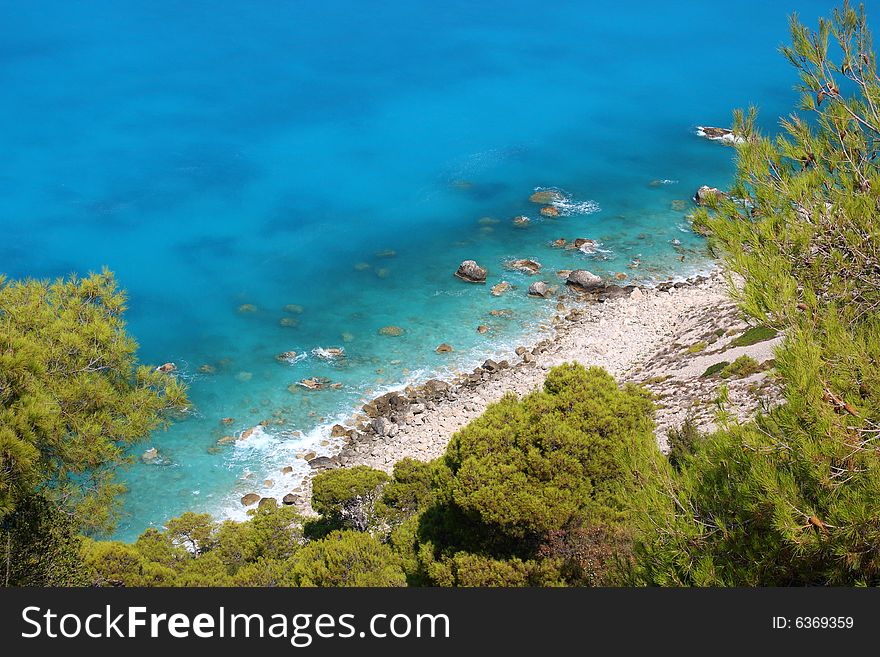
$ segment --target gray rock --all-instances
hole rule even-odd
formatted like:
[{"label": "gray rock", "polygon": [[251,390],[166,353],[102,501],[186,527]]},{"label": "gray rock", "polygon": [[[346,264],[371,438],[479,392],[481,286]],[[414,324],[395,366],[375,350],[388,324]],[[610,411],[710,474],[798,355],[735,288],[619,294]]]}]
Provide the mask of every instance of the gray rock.
[{"label": "gray rock", "polygon": [[481,267],[473,260],[466,260],[461,263],[458,269],[455,273],[455,276],[467,282],[476,283],[486,283],[487,271],[485,268]]},{"label": "gray rock", "polygon": [[319,456],[308,461],[309,466],[314,469],[328,469],[337,467],[337,463],[334,458],[323,456]]},{"label": "gray rock", "polygon": [[394,435],[392,433],[392,427],[397,427],[392,421],[385,417],[377,417],[371,422],[371,426],[375,434],[381,437]]},{"label": "gray rock", "polygon": [[573,287],[584,290],[593,290],[603,285],[603,279],[600,277],[586,270],[579,269],[570,272],[566,280],[566,284]]},{"label": "gray rock", "polygon": [[531,284],[528,289],[528,295],[534,297],[546,298],[550,294],[548,285],[542,281],[538,281]]}]

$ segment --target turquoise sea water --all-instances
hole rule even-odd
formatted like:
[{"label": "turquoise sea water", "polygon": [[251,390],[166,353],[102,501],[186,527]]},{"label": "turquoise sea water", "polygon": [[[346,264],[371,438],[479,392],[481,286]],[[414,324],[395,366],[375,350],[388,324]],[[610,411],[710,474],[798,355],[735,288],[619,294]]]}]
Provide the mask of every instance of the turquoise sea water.
[{"label": "turquoise sea water", "polygon": [[[138,448],[157,447],[162,457],[157,465],[136,464],[123,476],[131,488],[117,535],[125,540],[188,509],[242,515],[238,497],[251,490],[284,494],[306,466],[294,455],[307,447],[322,452],[329,422],[350,413],[364,396],[508,349],[552,312],[553,302],[525,298],[528,276],[503,270],[508,258],[535,258],[555,284],[554,270],[583,267],[602,275],[625,271],[631,279],[657,280],[696,272],[706,265],[702,242],[688,232],[681,204],[700,184],[724,185],[732,175],[732,150],[693,135],[695,124],[728,125],[731,108],[757,103],[767,129],[795,103],[794,75],[776,49],[786,38],[787,14],[796,9],[809,20],[829,9],[819,2],[407,2],[120,2],[0,2],[0,80],[6,101],[0,105],[0,270],[14,277],[46,277],[111,267],[130,293],[129,327],[141,343],[141,360],[157,364],[173,360],[190,383],[194,413]],[[498,299],[451,276],[462,259],[475,259],[488,268],[490,285],[503,279],[520,287]],[[571,201],[558,219],[543,219],[527,196],[540,186],[562,189]],[[549,247],[558,237],[599,239],[599,257]],[[265,421],[273,421],[242,444],[217,448],[217,440]],[[325,376],[344,387],[311,392],[290,384],[309,376]],[[338,346],[346,349],[345,359],[324,362],[312,349]],[[275,355],[290,349],[306,355],[295,362],[277,362]],[[386,324],[405,329],[399,338],[377,334]],[[513,318],[491,317],[489,309],[512,308]],[[455,345],[455,354],[434,354],[441,341]],[[517,214],[533,219],[526,229],[511,224]],[[289,477],[278,472],[286,464],[297,468]]]}]

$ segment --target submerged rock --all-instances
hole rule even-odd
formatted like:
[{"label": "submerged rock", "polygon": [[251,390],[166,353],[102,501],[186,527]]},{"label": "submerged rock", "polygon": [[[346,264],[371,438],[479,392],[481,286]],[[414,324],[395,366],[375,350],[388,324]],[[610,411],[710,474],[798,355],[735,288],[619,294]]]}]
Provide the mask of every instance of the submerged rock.
[{"label": "submerged rock", "polygon": [[514,226],[521,227],[525,227],[529,225],[531,221],[528,216],[520,215],[513,218],[512,222]]},{"label": "submerged rock", "polygon": [[485,268],[481,267],[473,260],[466,260],[461,263],[454,275],[459,278],[467,282],[476,283],[486,283],[487,271]]},{"label": "submerged rock", "polygon": [[489,315],[496,317],[512,317],[513,313],[512,309],[507,308],[503,309],[496,309],[490,310]]},{"label": "submerged rock", "polygon": [[490,329],[490,327],[486,325],[481,325],[477,327],[477,332],[481,334],[483,334],[487,333]]},{"label": "submerged rock", "polygon": [[454,351],[454,348],[450,345],[446,343],[441,343],[435,350],[437,354],[444,353],[449,353]]},{"label": "submerged rock", "polygon": [[579,238],[573,241],[574,247],[578,250],[589,255],[596,253],[599,244],[594,240],[585,238]]},{"label": "submerged rock", "polygon": [[240,305],[237,309],[238,312],[243,314],[248,313],[253,313],[257,311],[257,307],[254,304],[247,303]]},{"label": "submerged rock", "polygon": [[565,247],[567,243],[566,239],[562,238],[560,238],[552,242],[552,246],[556,247],[557,248],[563,248]]},{"label": "submerged rock", "polygon": [[330,380],[324,377],[312,377],[301,380],[298,384],[300,386],[312,390],[320,390],[330,383]]},{"label": "submerged rock", "polygon": [[158,451],[156,447],[146,450],[142,456],[142,460],[148,463],[153,461],[158,458]]},{"label": "submerged rock", "polygon": [[302,306],[298,304],[288,304],[284,306],[284,311],[290,313],[297,314],[301,314],[304,310]]},{"label": "submerged rock", "polygon": [[216,373],[216,367],[210,364],[203,364],[198,367],[198,372],[205,374],[212,374]]},{"label": "submerged rock", "polygon": [[556,190],[549,189],[547,190],[539,190],[530,195],[529,200],[533,203],[544,205],[548,205],[563,201],[565,198],[563,194]]},{"label": "submerged rock", "polygon": [[324,360],[334,360],[340,358],[344,358],[345,352],[343,348],[339,347],[332,347],[328,348],[316,347],[312,353],[317,357]]},{"label": "submerged rock", "polygon": [[491,288],[491,294],[494,296],[501,296],[505,292],[511,287],[509,283],[505,281],[500,282]]},{"label": "submerged rock", "polygon": [[545,216],[550,217],[558,217],[560,213],[558,209],[554,206],[551,205],[541,208],[540,213]]},{"label": "submerged rock", "polygon": [[583,290],[592,290],[603,285],[603,279],[600,277],[586,270],[579,269],[570,272],[566,280],[567,285]]},{"label": "submerged rock", "polygon": [[396,326],[386,326],[379,329],[379,334],[384,336],[395,337],[401,336],[404,332],[403,328]]},{"label": "submerged rock", "polygon": [[291,362],[295,360],[297,356],[297,351],[286,351],[281,353],[276,356],[276,360],[280,362],[285,362],[283,361]]},{"label": "submerged rock", "polygon": [[172,362],[168,362],[156,368],[158,372],[166,373],[170,373],[176,371],[177,369],[176,365]]},{"label": "submerged rock", "polygon": [[506,263],[506,267],[531,275],[536,275],[541,270],[541,264],[536,261],[528,259],[519,259]]}]

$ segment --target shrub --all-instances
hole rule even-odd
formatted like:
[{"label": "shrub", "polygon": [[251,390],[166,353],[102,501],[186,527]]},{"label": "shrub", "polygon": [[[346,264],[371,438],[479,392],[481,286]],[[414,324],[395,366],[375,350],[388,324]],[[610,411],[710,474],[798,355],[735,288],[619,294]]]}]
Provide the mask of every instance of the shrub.
[{"label": "shrub", "polygon": [[320,473],[312,482],[312,506],[317,512],[333,518],[338,518],[343,525],[363,532],[375,523],[375,504],[381,493],[381,487],[390,479],[386,473],[366,466],[356,466],[351,468],[341,468]]}]

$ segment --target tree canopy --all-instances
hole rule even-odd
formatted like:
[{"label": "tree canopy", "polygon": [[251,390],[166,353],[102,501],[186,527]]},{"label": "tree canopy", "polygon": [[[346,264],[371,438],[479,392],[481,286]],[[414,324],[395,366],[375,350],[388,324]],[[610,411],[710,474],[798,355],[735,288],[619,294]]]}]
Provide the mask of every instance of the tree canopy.
[{"label": "tree canopy", "polygon": [[126,308],[126,294],[117,287],[113,274],[106,270],[100,274],[49,281],[9,281],[0,275],[0,517],[12,513],[19,502],[37,492],[57,502],[64,511],[75,515],[78,525],[87,533],[112,527],[115,508],[123,488],[114,478],[118,467],[127,461],[127,450],[187,403],[184,387],[175,377],[136,363],[136,342],[127,334],[123,315]]}]

